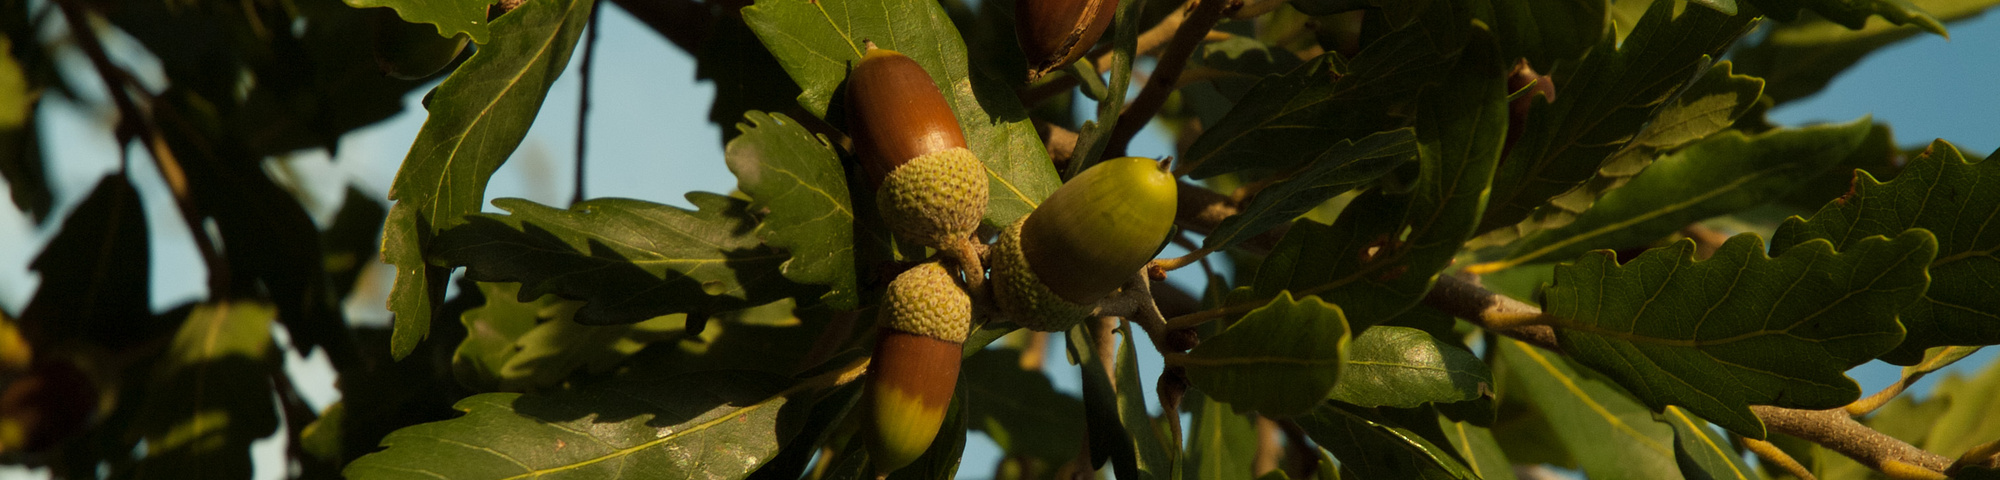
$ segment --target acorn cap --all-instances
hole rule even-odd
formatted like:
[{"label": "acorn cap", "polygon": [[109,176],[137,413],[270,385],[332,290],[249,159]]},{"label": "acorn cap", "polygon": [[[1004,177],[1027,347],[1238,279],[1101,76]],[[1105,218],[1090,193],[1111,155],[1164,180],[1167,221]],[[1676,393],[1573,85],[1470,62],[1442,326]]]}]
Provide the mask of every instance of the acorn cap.
[{"label": "acorn cap", "polygon": [[1015,20],[1017,38],[1028,64],[1029,79],[1033,80],[1074,62],[1094,46],[1110,24],[1116,12],[1118,0],[1017,0]]},{"label": "acorn cap", "polygon": [[1002,311],[1015,323],[1030,330],[1051,332],[1067,330],[1092,312],[1092,307],[1068,301],[1049,289],[1034,273],[1021,247],[1021,232],[1025,217],[1002,231],[992,251],[992,274],[995,301]]},{"label": "acorn cap", "polygon": [[939,249],[968,237],[978,226],[988,201],[988,178],[983,164],[966,148],[952,148],[927,154],[912,160],[895,169],[883,181],[876,195],[877,207],[886,224],[896,236],[920,245]]},{"label": "acorn cap", "polygon": [[1020,233],[1021,251],[1035,273],[1051,291],[1076,304],[1089,305],[1123,285],[1156,254],[1172,228],[1177,207],[1175,179],[1155,159],[1126,157],[1099,162],[1061,186],[1026,218]]},{"label": "acorn cap", "polygon": [[867,387],[867,445],[877,473],[883,475],[908,465],[921,456],[933,442],[946,413],[955,390],[962,352],[960,343],[885,328],[880,330]]},{"label": "acorn cap", "polygon": [[880,310],[880,325],[886,328],[955,343],[962,343],[968,334],[972,314],[970,298],[950,271],[936,261],[921,264],[898,275],[889,285]]},{"label": "acorn cap", "polygon": [[849,73],[847,112],[847,127],[854,149],[873,185],[880,185],[888,174],[907,162],[931,153],[966,146],[963,132],[952,109],[929,74],[914,60],[896,51],[876,47],[873,42],[866,42],[866,52]]}]

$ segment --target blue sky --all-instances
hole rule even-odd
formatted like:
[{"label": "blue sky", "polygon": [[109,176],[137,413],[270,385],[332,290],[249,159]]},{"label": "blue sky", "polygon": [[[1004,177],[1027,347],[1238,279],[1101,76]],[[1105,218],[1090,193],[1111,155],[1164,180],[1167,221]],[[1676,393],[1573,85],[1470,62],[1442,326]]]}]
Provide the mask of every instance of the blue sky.
[{"label": "blue sky", "polygon": [[[714,86],[694,80],[693,59],[614,7],[603,14],[590,125],[587,189],[591,197],[626,197],[684,206],[683,193],[694,190],[727,192],[736,184],[722,161],[719,127],[706,121]],[[1894,127],[1901,144],[1920,145],[1935,137],[1951,140],[1972,156],[1982,156],[2000,146],[2000,84],[2000,14],[1953,24],[1951,41],[1927,34],[1880,51],[1837,79],[1825,91],[1774,111],[1773,120],[1786,125],[1847,120],[1870,114]],[[418,93],[409,98],[406,113],[343,138],[336,158],[321,152],[299,153],[283,163],[308,181],[299,184],[322,221],[337,207],[348,182],[383,196],[424,119]],[[564,205],[571,193],[579,61],[575,61],[557,83],[523,146],[489,184],[488,198],[520,197],[551,205]],[[109,132],[110,111],[49,101],[39,110],[47,152],[54,159],[50,173],[60,216],[120,160]],[[133,170],[148,208],[149,225],[161,240],[153,245],[155,306],[163,308],[198,299],[204,272],[164,189],[143,153],[134,151]],[[26,267],[59,222],[51,222],[39,231],[9,205],[0,209],[0,308],[19,313],[39,281]],[[998,451],[977,434],[961,469],[961,477],[982,478],[989,475]],[[380,291],[349,302],[348,311],[358,323],[387,323]],[[132,52],[131,41],[111,40],[123,63],[148,78],[159,79],[158,66]],[[314,373],[303,384],[310,402],[321,407],[338,397],[325,373]],[[1894,380],[1896,368],[1876,363],[1853,372],[1868,391]],[[1159,156],[1171,153],[1163,138],[1149,130],[1133,146],[1133,155]],[[323,372],[323,359],[294,357],[288,364],[299,372]],[[90,72],[81,57],[72,52],[58,56],[70,75]],[[1054,368],[1057,386],[1076,392],[1074,369]],[[91,98],[103,98],[93,77],[72,78]],[[1142,364],[1142,378],[1156,378],[1160,360],[1153,354]],[[1990,363],[1990,350],[1959,365],[1976,367]],[[369,279],[384,291],[390,278],[380,268]],[[277,455],[282,445],[263,444],[261,455]],[[258,478],[275,478],[281,472],[265,465]],[[0,469],[0,478],[18,477],[19,469]],[[1051,357],[1050,366],[1064,365],[1060,357]]]}]

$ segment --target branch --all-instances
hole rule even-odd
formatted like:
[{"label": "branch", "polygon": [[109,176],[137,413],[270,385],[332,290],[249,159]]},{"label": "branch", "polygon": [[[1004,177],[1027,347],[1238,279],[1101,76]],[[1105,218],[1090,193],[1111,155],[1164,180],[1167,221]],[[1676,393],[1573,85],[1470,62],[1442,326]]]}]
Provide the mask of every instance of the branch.
[{"label": "branch", "polygon": [[1107,155],[1123,156],[1130,141],[1152,118],[1177,86],[1179,76],[1197,46],[1223,17],[1226,7],[1242,5],[1236,0],[1201,0],[1187,16],[1185,22],[1179,27],[1138,96],[1122,111],[1112,131],[1106,151]]},{"label": "branch", "polygon": [[113,102],[119,114],[116,131],[121,147],[136,135],[152,156],[180,211],[209,274],[208,284],[210,296],[225,295],[230,291],[229,267],[217,251],[192,197],[185,169],[171,151],[165,137],[130,95],[144,95],[144,89],[127,88],[131,75],[111,62],[105,49],[86,18],[87,12],[73,0],[57,0],[73,39],[88,58],[105,86],[107,95]]},{"label": "branch", "polygon": [[[1803,410],[1760,405],[1752,405],[1751,410],[1771,431],[1804,439],[1838,452],[1878,471],[1916,467],[1940,473],[1952,462],[1940,455],[1920,449],[1856,422],[1843,408],[1823,410]],[[1436,285],[1423,300],[1424,305],[1486,327],[1494,323],[1494,319],[1522,315],[1542,315],[1539,308],[1493,292],[1463,279],[1447,275],[1439,277]],[[1492,331],[1544,348],[1560,352],[1561,348],[1552,328],[1545,325],[1532,325]]]},{"label": "branch", "polygon": [[581,204],[585,199],[585,167],[587,136],[587,126],[590,107],[593,66],[596,48],[601,27],[598,18],[603,9],[598,5],[591,9],[587,22],[583,56],[580,68],[580,84],[578,104],[573,188],[571,205]]}]

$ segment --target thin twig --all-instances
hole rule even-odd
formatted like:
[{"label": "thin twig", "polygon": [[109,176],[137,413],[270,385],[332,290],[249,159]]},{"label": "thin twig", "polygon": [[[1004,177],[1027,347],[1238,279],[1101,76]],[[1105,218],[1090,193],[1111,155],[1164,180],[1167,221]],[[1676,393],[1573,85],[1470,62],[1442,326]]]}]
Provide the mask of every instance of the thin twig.
[{"label": "thin twig", "polygon": [[105,49],[88,22],[86,10],[73,0],[56,0],[56,4],[61,9],[73,38],[89,59],[106,88],[106,94],[113,102],[119,114],[117,132],[121,146],[135,134],[151,155],[170,190],[209,273],[208,284],[211,296],[226,295],[230,289],[228,263],[221,257],[208,233],[200,210],[193,200],[185,169],[173,154],[164,136],[132,97],[134,89],[127,87],[131,76],[111,62]]},{"label": "thin twig", "polygon": [[1230,0],[1201,0],[1176,32],[1140,93],[1122,112],[1112,130],[1109,144],[1106,149],[1107,155],[1122,156],[1133,137],[1149,122],[1176,87],[1180,73],[1188,62],[1196,46],[1206,37],[1208,32],[1223,18],[1225,7],[1240,3]]},{"label": "thin twig", "polygon": [[1817,480],[1815,475],[1793,457],[1768,441],[1738,437],[1747,449],[1759,457],[1775,465],[1801,480]]},{"label": "thin twig", "polygon": [[581,204],[585,199],[585,174],[587,134],[587,126],[590,108],[594,58],[600,29],[599,16],[602,10],[602,5],[594,5],[587,21],[583,56],[580,67],[580,84],[577,117],[577,125],[573,187],[571,205]]}]

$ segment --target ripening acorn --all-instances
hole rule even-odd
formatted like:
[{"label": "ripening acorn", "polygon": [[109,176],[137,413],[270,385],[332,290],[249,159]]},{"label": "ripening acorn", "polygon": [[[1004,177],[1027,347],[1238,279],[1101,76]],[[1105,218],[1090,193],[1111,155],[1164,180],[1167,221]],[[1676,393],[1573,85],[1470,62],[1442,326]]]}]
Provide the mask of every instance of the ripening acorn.
[{"label": "ripening acorn", "polygon": [[882,304],[879,329],[866,391],[868,447],[878,474],[886,474],[912,463],[928,449],[941,425],[955,390],[963,343],[971,326],[972,302],[952,273],[937,262],[927,262],[900,274],[889,285]]},{"label": "ripening acorn", "polygon": [[1064,331],[1090,313],[1095,303],[1120,287],[1153,258],[1171,230],[1176,210],[1176,183],[1172,175],[1151,158],[1127,157],[1105,161],[1088,169],[1060,187],[1035,210],[1002,232],[992,254],[995,301],[1018,325],[1038,331]]},{"label": "ripening acorn", "polygon": [[955,114],[929,75],[915,61],[895,51],[877,47],[868,41],[865,54],[849,75],[847,124],[853,145],[868,178],[876,187],[877,206],[887,226],[899,238],[926,247],[949,250],[963,247],[985,213],[989,187],[984,166],[968,148]]},{"label": "ripening acorn", "polygon": [[1017,39],[1028,63],[1030,80],[1035,80],[1052,71],[1060,69],[1074,62],[1094,46],[1112,21],[1116,11],[1118,0],[1017,0],[1015,20]]}]

